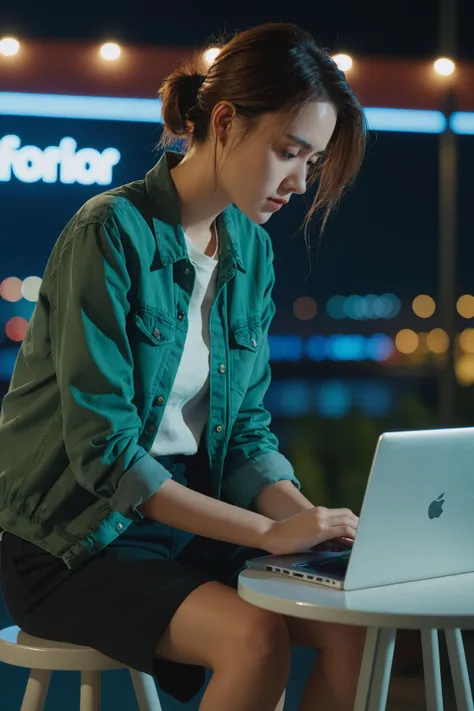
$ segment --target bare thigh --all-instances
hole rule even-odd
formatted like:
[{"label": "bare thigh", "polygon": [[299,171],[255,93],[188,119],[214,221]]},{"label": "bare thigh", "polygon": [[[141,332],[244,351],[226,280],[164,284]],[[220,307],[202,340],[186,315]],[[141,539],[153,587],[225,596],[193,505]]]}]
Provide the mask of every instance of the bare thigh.
[{"label": "bare thigh", "polygon": [[290,645],[288,629],[283,616],[256,607],[241,599],[235,590],[217,582],[208,582],[198,587],[188,596],[175,613],[156,649],[157,657],[176,662],[203,666],[215,670],[240,656],[245,657],[266,656],[281,647],[283,652]]}]

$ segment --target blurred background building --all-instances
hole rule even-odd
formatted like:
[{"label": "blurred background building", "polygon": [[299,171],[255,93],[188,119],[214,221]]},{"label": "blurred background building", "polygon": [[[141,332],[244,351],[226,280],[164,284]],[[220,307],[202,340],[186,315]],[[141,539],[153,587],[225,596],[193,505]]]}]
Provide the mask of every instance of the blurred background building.
[{"label": "blurred background building", "polygon": [[197,57],[205,68],[219,50],[219,37],[264,21],[295,21],[328,47],[362,101],[372,129],[364,169],[330,221],[322,242],[315,225],[310,259],[300,229],[311,195],[295,200],[265,225],[274,242],[276,278],[274,297],[277,309],[270,336],[273,381],[266,399],[283,452],[292,460],[307,495],[317,503],[359,509],[377,438],[385,430],[474,424],[474,241],[472,237],[472,165],[474,161],[474,9],[468,0],[436,3],[432,0],[403,1],[382,9],[372,1],[302,4],[296,9],[241,3],[230,8],[211,3],[200,9],[186,2],[178,8],[147,3],[138,9],[123,1],[81,4],[61,15],[50,2],[0,9],[0,397],[6,392],[16,356],[34,308],[43,271],[52,246],[70,217],[90,197],[110,187],[143,177],[160,156],[154,149],[161,135],[160,103],[155,95],[163,77],[182,60]]}]

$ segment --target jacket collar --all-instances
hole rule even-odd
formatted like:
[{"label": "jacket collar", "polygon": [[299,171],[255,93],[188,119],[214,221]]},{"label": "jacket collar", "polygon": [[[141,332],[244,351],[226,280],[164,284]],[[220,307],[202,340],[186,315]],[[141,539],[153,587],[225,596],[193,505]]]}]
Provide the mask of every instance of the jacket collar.
[{"label": "jacket collar", "polygon": [[[182,160],[184,154],[173,151],[165,151],[154,167],[146,174],[145,183],[159,256],[163,267],[188,257],[188,252],[181,221],[178,196],[169,171]],[[222,250],[220,258],[225,263],[230,262],[233,266],[237,265],[243,272],[247,271],[242,261],[236,221],[233,213],[235,209],[231,204],[217,218],[217,227]]]}]

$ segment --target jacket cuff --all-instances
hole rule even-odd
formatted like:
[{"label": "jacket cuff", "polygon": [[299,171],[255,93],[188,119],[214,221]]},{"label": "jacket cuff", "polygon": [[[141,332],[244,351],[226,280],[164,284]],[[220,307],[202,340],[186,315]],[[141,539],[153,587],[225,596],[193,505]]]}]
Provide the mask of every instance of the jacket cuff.
[{"label": "jacket cuff", "polygon": [[267,486],[282,480],[291,480],[297,488],[301,489],[300,483],[295,476],[292,465],[284,455],[276,451],[272,451],[260,455],[248,461],[223,481],[223,488],[226,494],[234,504],[242,508],[250,509],[254,498]]},{"label": "jacket cuff", "polygon": [[150,498],[172,476],[170,472],[148,453],[147,453],[122,475],[115,492],[110,499],[111,509],[132,520],[140,520],[144,517],[136,508]]}]

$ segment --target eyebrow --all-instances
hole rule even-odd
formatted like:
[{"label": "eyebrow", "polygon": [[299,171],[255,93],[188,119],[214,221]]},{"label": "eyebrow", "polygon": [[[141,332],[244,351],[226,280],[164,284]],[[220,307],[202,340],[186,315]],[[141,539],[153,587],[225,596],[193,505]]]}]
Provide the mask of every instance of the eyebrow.
[{"label": "eyebrow", "polygon": [[[305,140],[293,134],[289,133],[285,135],[296,143],[300,144],[302,147],[309,151],[315,151],[314,147]],[[319,156],[324,154],[324,150],[322,150],[317,152],[318,157]]]}]

